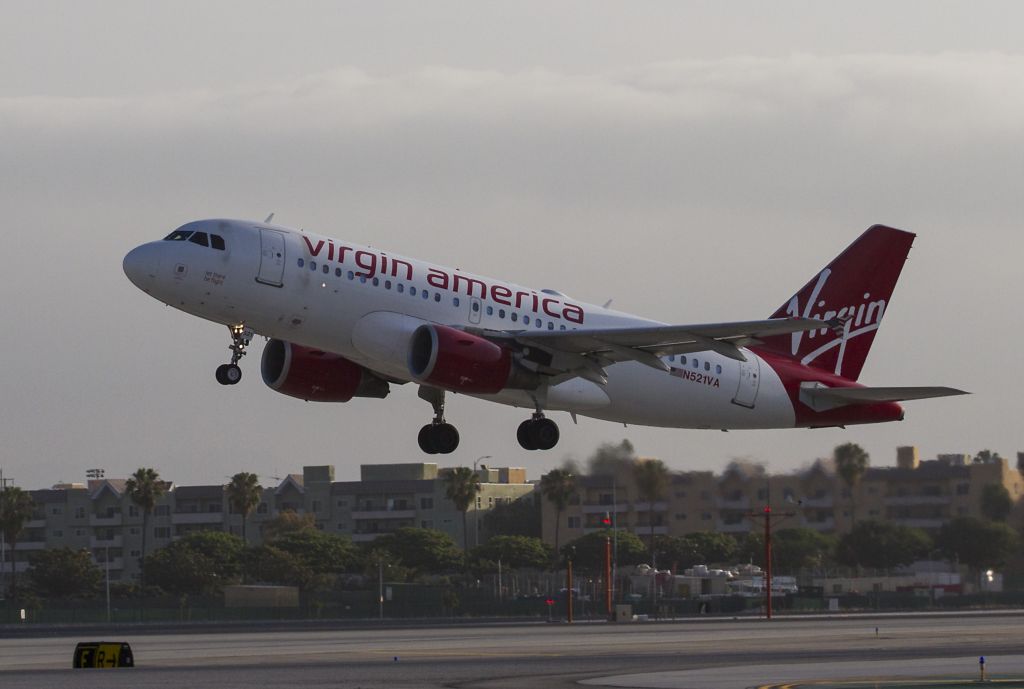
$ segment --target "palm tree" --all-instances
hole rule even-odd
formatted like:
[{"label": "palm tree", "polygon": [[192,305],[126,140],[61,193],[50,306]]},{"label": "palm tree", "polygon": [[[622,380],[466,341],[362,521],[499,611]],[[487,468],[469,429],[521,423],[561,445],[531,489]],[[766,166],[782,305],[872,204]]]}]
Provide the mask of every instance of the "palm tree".
[{"label": "palm tree", "polygon": [[867,469],[869,462],[869,455],[863,448],[854,443],[846,443],[835,447],[833,455],[837,472],[850,491],[851,511],[851,520],[855,525],[856,521],[854,495],[854,489]]},{"label": "palm tree", "polygon": [[11,576],[11,599],[16,599],[17,595],[16,581],[15,552],[18,537],[21,533],[26,522],[31,519],[35,505],[30,494],[18,487],[12,486],[0,491],[0,530],[3,534],[10,554]]},{"label": "palm tree", "polygon": [[467,512],[469,507],[476,495],[481,489],[479,475],[468,467],[457,467],[447,472],[444,478],[446,489],[446,497],[453,502],[456,509],[462,513],[464,552],[468,552]]},{"label": "palm tree", "polygon": [[576,480],[574,475],[566,469],[555,469],[542,476],[540,483],[541,492],[555,507],[556,511],[555,532],[555,552],[559,553],[559,531],[561,520],[561,516],[571,499],[576,493]]},{"label": "palm tree", "polygon": [[231,511],[240,514],[242,518],[242,539],[247,545],[246,528],[247,517],[259,503],[262,495],[262,488],[255,473],[240,472],[231,477],[231,481],[225,488],[227,497]]},{"label": "palm tree", "polygon": [[650,532],[649,544],[652,567],[654,564],[654,530],[655,526],[654,513],[654,503],[665,498],[670,482],[670,473],[665,464],[659,459],[647,459],[636,462],[633,469],[634,480],[637,485],[638,494],[642,501],[649,503],[648,517]]},{"label": "palm tree", "polygon": [[156,503],[165,491],[165,483],[160,480],[158,472],[154,469],[141,467],[126,481],[125,488],[130,500],[142,509],[143,515],[142,547],[140,561],[140,589],[144,590],[145,579],[144,572],[144,559],[146,555],[146,546],[149,517],[152,513]]}]

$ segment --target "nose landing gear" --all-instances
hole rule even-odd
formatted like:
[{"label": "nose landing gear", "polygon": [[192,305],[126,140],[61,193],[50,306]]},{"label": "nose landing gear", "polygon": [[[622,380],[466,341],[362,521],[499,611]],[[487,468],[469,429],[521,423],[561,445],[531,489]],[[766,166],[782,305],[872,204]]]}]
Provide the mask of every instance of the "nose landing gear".
[{"label": "nose landing gear", "polygon": [[246,350],[255,332],[242,324],[229,326],[233,343],[229,348],[232,352],[230,364],[223,364],[217,367],[215,376],[217,381],[223,385],[235,385],[241,380],[242,374],[237,362],[246,354]]},{"label": "nose landing gear", "polygon": [[538,410],[532,417],[521,424],[517,431],[517,440],[522,447],[527,450],[551,450],[558,442],[560,434],[557,424],[553,421],[545,417],[542,411]]},{"label": "nose landing gear", "polygon": [[444,391],[426,386],[420,386],[418,394],[421,398],[431,403],[435,416],[431,423],[422,427],[418,435],[418,443],[422,451],[428,454],[450,454],[458,447],[460,439],[457,429],[452,425],[446,422],[444,418]]}]

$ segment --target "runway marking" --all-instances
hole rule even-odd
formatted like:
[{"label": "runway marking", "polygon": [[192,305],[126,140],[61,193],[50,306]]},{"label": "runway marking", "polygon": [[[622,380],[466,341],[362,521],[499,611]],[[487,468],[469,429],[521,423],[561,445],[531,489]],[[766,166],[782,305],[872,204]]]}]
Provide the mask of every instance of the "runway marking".
[{"label": "runway marking", "polygon": [[[979,684],[979,680],[966,678],[937,678],[933,679],[925,678],[852,678],[838,680],[834,679],[806,680],[788,683],[760,685],[754,689],[798,689],[805,686],[844,687],[869,686],[875,689],[883,689],[887,687],[917,687],[921,689],[925,689],[929,687],[972,686]],[[984,684],[997,684],[1024,687],[1024,679],[1016,678],[986,678]]]}]

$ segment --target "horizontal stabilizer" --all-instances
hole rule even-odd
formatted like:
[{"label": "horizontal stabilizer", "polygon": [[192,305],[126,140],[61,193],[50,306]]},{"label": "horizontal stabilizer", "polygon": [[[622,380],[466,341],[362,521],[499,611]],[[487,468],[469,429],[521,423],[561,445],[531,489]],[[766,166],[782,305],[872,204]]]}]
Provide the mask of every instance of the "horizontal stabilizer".
[{"label": "horizontal stabilizer", "polygon": [[838,388],[814,387],[813,383],[802,386],[800,393],[800,400],[817,411],[822,411],[843,406],[906,401],[967,394],[967,392],[953,388],[937,386],[925,387],[850,387]]}]

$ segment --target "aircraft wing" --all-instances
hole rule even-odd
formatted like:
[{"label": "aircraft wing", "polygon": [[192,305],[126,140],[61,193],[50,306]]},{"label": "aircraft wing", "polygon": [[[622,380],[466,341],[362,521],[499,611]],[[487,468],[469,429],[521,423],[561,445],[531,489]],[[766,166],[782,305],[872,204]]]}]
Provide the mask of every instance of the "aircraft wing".
[{"label": "aircraft wing", "polygon": [[538,349],[551,355],[549,360],[536,365],[538,372],[552,375],[567,374],[580,376],[601,384],[607,382],[603,366],[622,361],[632,360],[665,371],[670,370],[661,358],[667,355],[711,351],[738,361],[747,360],[738,347],[758,344],[762,337],[835,327],[835,322],[801,318],[778,318],[765,320],[725,323],[652,326],[562,331],[507,331],[477,330],[478,334],[498,342],[511,339],[525,347]]}]

